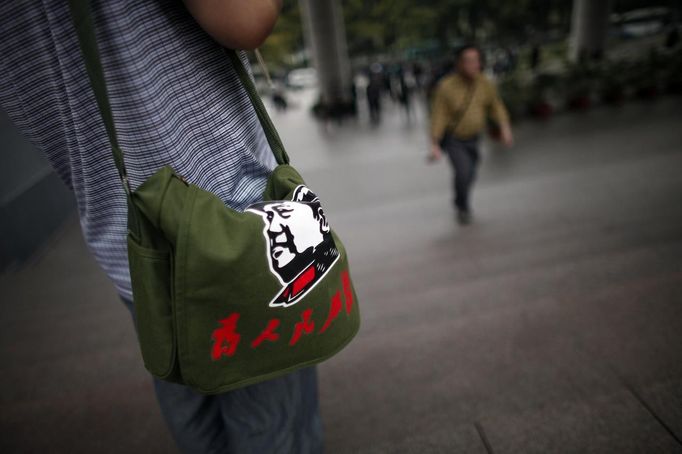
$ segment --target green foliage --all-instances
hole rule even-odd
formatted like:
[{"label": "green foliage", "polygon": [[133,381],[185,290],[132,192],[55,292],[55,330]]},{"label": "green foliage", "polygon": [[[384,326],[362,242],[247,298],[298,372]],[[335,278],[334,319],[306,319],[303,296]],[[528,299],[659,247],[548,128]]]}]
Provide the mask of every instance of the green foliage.
[{"label": "green foliage", "polygon": [[604,70],[604,66],[592,61],[581,61],[583,62],[568,63],[563,74],[563,80],[564,90],[569,98],[581,96],[588,96],[594,92],[598,82],[603,76]]},{"label": "green foliage", "polygon": [[529,83],[525,82],[517,72],[513,72],[500,79],[498,85],[498,91],[506,106],[512,118],[517,119],[524,115],[527,110],[529,101],[531,88]]},{"label": "green foliage", "polygon": [[301,14],[298,1],[294,1],[290,0],[283,3],[283,7],[279,18],[273,31],[260,49],[264,58],[273,69],[280,67],[287,67],[291,66],[291,62],[288,57],[295,52],[300,50],[304,47],[302,26],[301,21]]},{"label": "green foliage", "polygon": [[419,2],[407,0],[342,0],[350,54],[375,53],[404,49],[430,39],[436,38],[438,25],[452,19],[452,15],[446,13],[452,11],[452,5],[459,5],[464,0],[427,0]]},{"label": "green foliage", "polygon": [[[425,46],[429,43],[436,43],[444,50],[464,41],[493,41],[503,45],[535,39],[549,30],[568,31],[572,0],[510,0],[502,2],[487,0],[340,0],[343,12],[350,55],[367,55],[400,52]],[[288,66],[287,56],[300,50],[304,47],[299,1],[291,0],[285,2],[280,18],[272,34],[261,49],[270,64]]]}]

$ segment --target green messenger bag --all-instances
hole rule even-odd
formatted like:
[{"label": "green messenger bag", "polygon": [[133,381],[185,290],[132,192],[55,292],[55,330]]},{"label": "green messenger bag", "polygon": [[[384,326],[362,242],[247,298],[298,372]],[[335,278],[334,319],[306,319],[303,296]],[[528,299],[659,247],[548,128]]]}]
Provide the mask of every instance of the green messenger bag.
[{"label": "green messenger bag", "polygon": [[126,193],[128,205],[128,251],[138,338],[145,366],[155,376],[161,379],[185,384],[202,393],[218,393],[265,380],[323,361],[340,351],[357,333],[360,323],[356,294],[350,277],[347,254],[341,242],[329,225],[319,200],[288,161],[288,157],[245,68],[235,51],[226,51],[245,87],[279,165],[269,177],[262,201],[241,212],[230,209],[215,195],[185,181],[168,166],[162,168],[133,191],[128,184],[123,152],[119,148],[95,38],[94,27],[87,0],[70,0],[71,11],[90,81],[109,136],[113,156]]}]

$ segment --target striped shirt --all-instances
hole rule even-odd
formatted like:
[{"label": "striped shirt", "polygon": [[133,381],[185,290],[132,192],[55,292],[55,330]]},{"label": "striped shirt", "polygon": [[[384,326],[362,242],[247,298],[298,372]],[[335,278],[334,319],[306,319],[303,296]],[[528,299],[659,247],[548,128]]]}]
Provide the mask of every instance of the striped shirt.
[{"label": "striped shirt", "polygon": [[[98,43],[120,145],[124,153],[131,186],[135,188],[164,165],[169,165],[194,184],[217,195],[229,207],[240,210],[261,198],[267,177],[276,164],[254,110],[224,50],[199,27],[180,1],[148,0],[92,1]],[[37,148],[45,153],[57,173],[75,193],[83,234],[92,253],[124,298],[132,298],[126,246],[127,216],[125,195],[112,159],[104,125],[91,89],[66,1],[46,0],[27,3],[19,0],[3,0],[0,4],[0,104],[18,128]]]}]

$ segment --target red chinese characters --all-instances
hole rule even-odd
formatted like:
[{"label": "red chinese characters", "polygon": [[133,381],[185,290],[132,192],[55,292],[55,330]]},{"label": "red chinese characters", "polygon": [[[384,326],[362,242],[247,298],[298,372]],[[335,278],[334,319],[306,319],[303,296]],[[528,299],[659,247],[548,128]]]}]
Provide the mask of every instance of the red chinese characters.
[{"label": "red chinese characters", "polygon": [[[215,362],[225,356],[230,357],[235,356],[241,337],[237,330],[237,325],[240,315],[239,313],[233,313],[226,318],[218,321],[221,326],[214,330],[211,337],[213,341],[211,352],[211,357]],[[315,324],[312,318],[314,310],[309,308],[303,311],[299,321],[295,324],[292,335],[288,342],[289,346],[295,346],[304,335],[312,335],[315,331]],[[281,323],[280,319],[274,318],[269,320],[267,324],[257,337],[252,340],[250,344],[253,349],[257,348],[265,342],[277,342],[281,336],[277,331]],[[322,334],[329,329],[344,307],[340,290],[331,298],[327,318],[316,334]],[[346,312],[350,315],[352,310],[353,302],[352,290],[349,276],[347,271],[343,271],[341,275]]]},{"label": "red chinese characters", "polygon": [[267,327],[263,330],[259,336],[251,343],[252,348],[257,348],[260,344],[266,340],[276,342],[279,338],[279,334],[275,332],[275,331],[280,324],[280,319],[271,319],[268,323]]},{"label": "red chinese characters", "polygon": [[314,331],[314,322],[311,322],[310,319],[312,315],[312,309],[306,309],[302,314],[302,321],[296,323],[294,330],[294,333],[289,341],[289,345],[291,346],[295,345],[303,334],[303,333],[310,334]]},{"label": "red chinese characters", "polygon": [[331,298],[331,305],[329,313],[326,321],[322,327],[319,332],[320,334],[326,331],[329,327],[334,319],[337,317],[341,310],[342,306],[340,295],[340,292],[338,292]]},{"label": "red chinese characters", "polygon": [[241,335],[236,332],[237,322],[239,318],[239,313],[233,313],[228,318],[218,321],[222,326],[214,331],[212,335],[214,341],[211,353],[212,360],[217,360],[222,356],[233,356],[235,353],[241,337]]}]

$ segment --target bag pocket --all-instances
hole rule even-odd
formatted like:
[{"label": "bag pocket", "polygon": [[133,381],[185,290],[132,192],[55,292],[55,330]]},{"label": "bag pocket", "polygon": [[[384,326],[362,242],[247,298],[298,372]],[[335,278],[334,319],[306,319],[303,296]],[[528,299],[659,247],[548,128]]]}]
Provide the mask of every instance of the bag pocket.
[{"label": "bag pocket", "polygon": [[162,379],[172,379],[171,375],[174,371],[176,351],[173,316],[173,295],[172,282],[173,270],[172,255],[170,251],[153,249],[143,247],[129,234],[128,239],[128,254],[133,293],[133,298],[138,338],[145,367],[155,376]]}]

